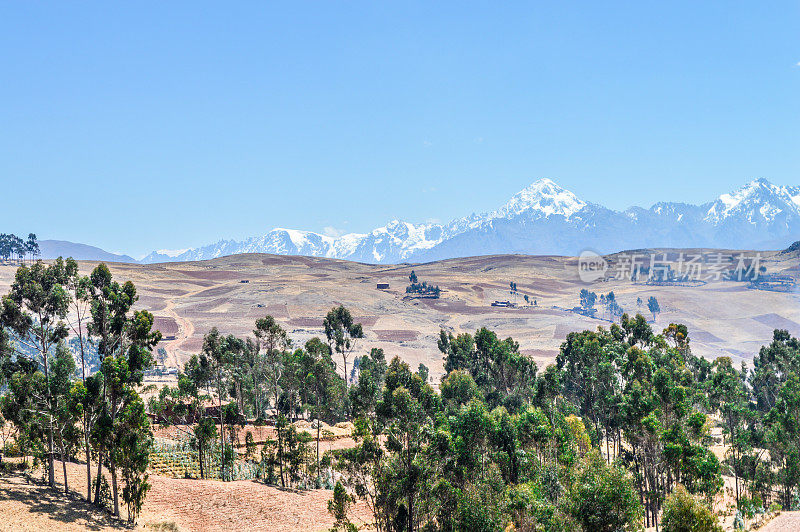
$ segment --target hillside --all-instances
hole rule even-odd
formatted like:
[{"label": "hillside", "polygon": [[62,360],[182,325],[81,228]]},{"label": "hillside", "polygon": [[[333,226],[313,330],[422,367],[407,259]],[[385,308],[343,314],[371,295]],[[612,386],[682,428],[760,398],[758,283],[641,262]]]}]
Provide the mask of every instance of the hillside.
[{"label": "hillside", "polygon": [[[654,326],[658,331],[673,321],[688,324],[695,353],[711,358],[723,355],[746,361],[771,339],[773,328],[783,328],[800,335],[800,307],[796,293],[748,289],[746,283],[716,280],[701,286],[649,286],[610,278],[587,285],[578,278],[576,257],[502,255],[453,259],[416,265],[372,265],[325,258],[244,254],[206,261],[147,265],[110,264],[115,278],[134,281],[140,293],[139,305],[155,313],[169,356],[168,365],[182,364],[201,348],[203,335],[215,325],[226,334],[249,335],[257,318],[269,313],[287,328],[296,344],[323,334],[322,317],[333,305],[342,304],[352,309],[367,333],[358,350],[381,346],[389,356],[398,355],[414,365],[426,363],[436,378],[443,371],[436,341],[440,329],[468,333],[485,326],[520,342],[520,349],[543,365],[553,361],[561,342],[569,331],[608,326],[610,322],[588,317],[567,310],[578,305],[578,293],[584,286],[599,294],[614,291],[624,311],[643,313],[652,319],[645,306],[637,307],[637,298],[657,297],[661,307]],[[411,270],[421,279],[442,289],[441,299],[403,299]],[[793,254],[769,253],[762,262],[769,272],[784,272],[797,278],[799,259]],[[521,305],[523,293],[539,305],[520,308],[491,307],[492,301],[512,299],[507,286],[516,281]],[[4,265],[0,269],[0,290],[6,292],[15,269]],[[376,290],[377,283],[389,283],[389,290]],[[95,262],[81,262],[87,272]],[[724,252],[735,257],[740,252]]]},{"label": "hillside", "polygon": [[[68,531],[160,530],[203,531],[222,530],[261,530],[273,532],[299,530],[321,531],[330,529],[334,521],[326,510],[331,491],[325,490],[284,490],[254,481],[240,481],[228,482],[175,479],[152,474],[149,479],[152,485],[137,524],[134,528],[112,519],[107,514],[86,503],[81,497],[85,495],[86,481],[82,464],[67,463],[71,497],[65,497],[63,493],[63,477],[58,478],[58,492],[32,481],[17,473],[0,475],[0,491],[3,495],[3,502],[0,506],[1,529],[23,531],[51,530]],[[356,515],[364,519],[369,515],[364,505],[356,505]]]},{"label": "hillside", "polygon": [[132,263],[137,261],[130,256],[111,253],[97,247],[85,244],[59,240],[40,240],[39,243],[41,259],[52,259],[62,256],[64,257],[71,256],[77,259],[88,260],[94,260],[112,262],[123,262]]}]

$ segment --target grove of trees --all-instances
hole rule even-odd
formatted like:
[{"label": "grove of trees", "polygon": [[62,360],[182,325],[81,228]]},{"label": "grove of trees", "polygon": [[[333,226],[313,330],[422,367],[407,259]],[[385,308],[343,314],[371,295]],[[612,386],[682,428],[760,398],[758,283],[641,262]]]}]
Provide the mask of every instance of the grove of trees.
[{"label": "grove of trees", "polygon": [[430,285],[425,281],[420,282],[414,270],[412,270],[409,276],[409,284],[406,288],[406,293],[411,294],[416,294],[422,296],[437,298],[440,296],[441,291],[438,286]]},{"label": "grove of trees", "polygon": [[[55,456],[59,456],[63,466],[64,488],[68,491],[66,460],[81,453],[86,457],[87,499],[101,505],[109,504],[114,515],[119,515],[120,477],[124,484],[121,495],[131,522],[138,514],[148,489],[147,464],[153,438],[143,402],[137,392],[145,370],[152,364],[152,350],[161,338],[160,332],[152,330],[153,317],[149,312],[131,310],[137,299],[135,286],[130,282],[117,283],[104,263],[99,265],[87,276],[81,276],[75,260],[59,258],[49,265],[39,261],[30,266],[21,266],[17,271],[9,293],[3,297],[0,309],[0,375],[3,392],[0,402],[2,417],[16,427],[14,444],[18,453],[44,462],[48,484],[55,486]],[[71,328],[80,339],[80,346],[92,342],[103,360],[99,371],[91,376],[81,367],[80,377],[76,379],[76,360],[66,343]],[[110,501],[101,500],[107,481],[102,473],[104,466],[111,474]],[[92,484],[91,461],[97,464],[96,478]],[[72,305],[80,310],[76,317],[69,312]]]},{"label": "grove of trees", "polygon": [[[691,353],[688,329],[675,323],[656,335],[644,317],[623,315],[619,325],[568,334],[555,363],[541,372],[511,338],[503,340],[485,328],[472,335],[441,332],[439,343],[446,373],[438,392],[397,357],[381,370],[359,375],[358,387],[373,393],[367,407],[354,411],[358,446],[333,453],[342,484],[371,508],[377,530],[500,530],[512,525],[519,530],[621,530],[663,526],[665,530],[688,530],[686,523],[696,523],[694,530],[720,531],[719,519],[710,508],[723,490],[723,474],[735,477],[735,498],[740,516],[763,510],[771,503],[786,508],[798,507],[798,433],[796,421],[800,413],[800,343],[783,331],[776,331],[773,343],[760,351],[754,371],[734,370],[729,358],[721,357],[712,363]],[[727,452],[722,462],[708,449],[713,442],[710,430],[718,416],[723,422]],[[348,506],[341,499],[335,509]]]},{"label": "grove of trees", "polygon": [[31,233],[24,239],[13,234],[0,233],[0,259],[6,262],[15,258],[22,263],[28,256],[33,260],[39,257],[40,250],[37,238],[35,234]]}]

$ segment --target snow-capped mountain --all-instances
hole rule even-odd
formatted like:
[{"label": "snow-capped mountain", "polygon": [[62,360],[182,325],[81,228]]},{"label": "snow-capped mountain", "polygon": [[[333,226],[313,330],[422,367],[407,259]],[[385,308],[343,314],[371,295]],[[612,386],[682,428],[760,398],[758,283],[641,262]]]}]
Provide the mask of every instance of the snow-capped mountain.
[{"label": "snow-capped mountain", "polygon": [[351,233],[336,238],[307,231],[277,228],[261,236],[241,241],[224,240],[175,255],[153,252],[141,261],[145,263],[202,260],[238,253],[262,253],[317,256],[373,263],[389,263],[427,261],[462,256],[508,253],[576,255],[587,248],[602,252],[645,247],[715,247],[763,249],[778,249],[800,238],[800,187],[776,186],[763,179],[757,179],[729,194],[723,194],[713,201],[702,205],[658,202],[649,208],[633,207],[621,212],[585,201],[548,179],[541,179],[511,197],[506,204],[491,212],[466,216],[444,224],[416,224],[395,220],[366,234]]},{"label": "snow-capped mountain", "polygon": [[490,218],[502,218],[511,219],[526,213],[540,217],[561,216],[568,219],[574,214],[584,208],[587,204],[571,192],[560,187],[549,179],[542,179],[513,195],[509,201],[499,209],[490,214]]}]

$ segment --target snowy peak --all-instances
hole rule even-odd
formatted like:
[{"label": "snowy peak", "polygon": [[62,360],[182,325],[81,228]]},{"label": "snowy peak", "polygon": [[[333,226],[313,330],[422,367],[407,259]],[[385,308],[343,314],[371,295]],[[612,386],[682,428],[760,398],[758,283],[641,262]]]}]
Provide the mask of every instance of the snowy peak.
[{"label": "snowy peak", "polygon": [[367,233],[351,233],[335,237],[302,230],[276,228],[263,235],[239,241],[225,240],[178,254],[165,250],[151,253],[141,262],[189,261],[204,260],[237,253],[261,253],[316,256],[382,264],[434,260],[453,257],[505,253],[577,255],[587,248],[605,252],[647,247],[713,247],[761,249],[781,249],[800,236],[800,187],[777,186],[764,179],[757,179],[728,194],[723,194],[714,201],[700,205],[684,203],[658,202],[648,209],[635,207],[619,212],[583,200],[549,179],[540,179],[514,195],[497,210],[456,219],[444,225],[434,223],[416,224],[396,219]]},{"label": "snowy peak", "polygon": [[705,220],[715,224],[719,224],[733,218],[753,224],[769,224],[780,218],[788,216],[800,216],[800,187],[777,186],[762,178],[758,178],[731,193],[722,195],[712,203],[706,215]]},{"label": "snowy peak", "polygon": [[503,206],[491,214],[491,218],[511,218],[527,212],[548,218],[552,216],[559,215],[567,219],[587,205],[573,193],[561,187],[551,180],[545,178],[537,181],[516,194]]}]

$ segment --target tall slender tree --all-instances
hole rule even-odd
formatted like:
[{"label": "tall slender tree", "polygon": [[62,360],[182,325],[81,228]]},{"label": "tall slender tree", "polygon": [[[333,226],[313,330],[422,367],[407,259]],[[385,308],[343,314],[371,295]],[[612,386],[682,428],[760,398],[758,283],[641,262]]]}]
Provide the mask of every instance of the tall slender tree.
[{"label": "tall slender tree", "polygon": [[[323,321],[323,325],[326,337],[332,352],[338,353],[342,356],[345,382],[349,387],[349,375],[347,369],[347,363],[348,357],[355,348],[357,340],[364,337],[363,326],[359,323],[355,323],[349,310],[341,305],[330,310]],[[411,276],[415,277],[413,270]]]},{"label": "tall slender tree", "polygon": [[[281,391],[281,384],[284,368],[284,351],[292,344],[287,333],[272,316],[268,315],[257,320],[253,331],[258,343],[259,349],[263,347],[264,351],[264,364],[266,376],[273,394],[276,417],[276,427],[281,421],[281,415],[279,411],[279,403]],[[277,430],[278,458],[281,483],[285,488],[285,480],[283,468],[283,430]]]},{"label": "tall slender tree", "polygon": [[[88,321],[91,317],[92,284],[89,277],[80,275],[77,262],[72,258],[68,258],[66,262],[67,281],[66,286],[70,293],[71,299],[71,312],[67,318],[73,337],[77,339],[80,358],[81,380],[84,387],[86,387],[87,369],[86,358],[88,345]],[[91,452],[90,435],[95,417],[96,409],[90,408],[91,404],[84,404],[82,410],[82,417],[84,445],[86,460],[87,492],[87,500],[91,503]],[[32,236],[35,245],[35,235],[31,234],[29,238],[29,244]],[[38,243],[35,247],[38,251]]]},{"label": "tall slender tree", "polygon": [[32,262],[36,260],[39,256],[40,248],[38,242],[37,237],[34,233],[30,233],[27,240],[25,244],[25,248],[26,252],[30,254]]},{"label": "tall slender tree", "polygon": [[0,316],[2,323],[15,332],[19,342],[29,350],[19,350],[18,355],[26,357],[35,352],[36,361],[43,369],[45,381],[45,401],[47,413],[47,447],[48,481],[51,486],[55,485],[53,457],[53,431],[54,413],[57,407],[50,386],[51,351],[57,344],[68,336],[68,330],[64,320],[69,309],[70,297],[65,287],[68,281],[68,275],[64,261],[60,257],[50,266],[39,261],[30,267],[21,266],[17,271],[9,293],[3,300]]},{"label": "tall slender tree", "polygon": [[112,274],[106,265],[101,263],[90,274],[92,288],[91,321],[88,327],[90,333],[95,336],[98,352],[102,360],[101,371],[103,378],[103,401],[100,425],[98,472],[95,488],[95,501],[99,501],[99,491],[103,460],[107,458],[112,479],[113,513],[119,517],[119,498],[117,476],[117,444],[121,428],[118,416],[137,396],[133,387],[141,383],[144,370],[153,364],[152,350],[161,339],[160,332],[152,330],[154,319],[151,313],[144,311],[130,311],[138,298],[135,287],[131,281],[120,284],[112,279]]}]

